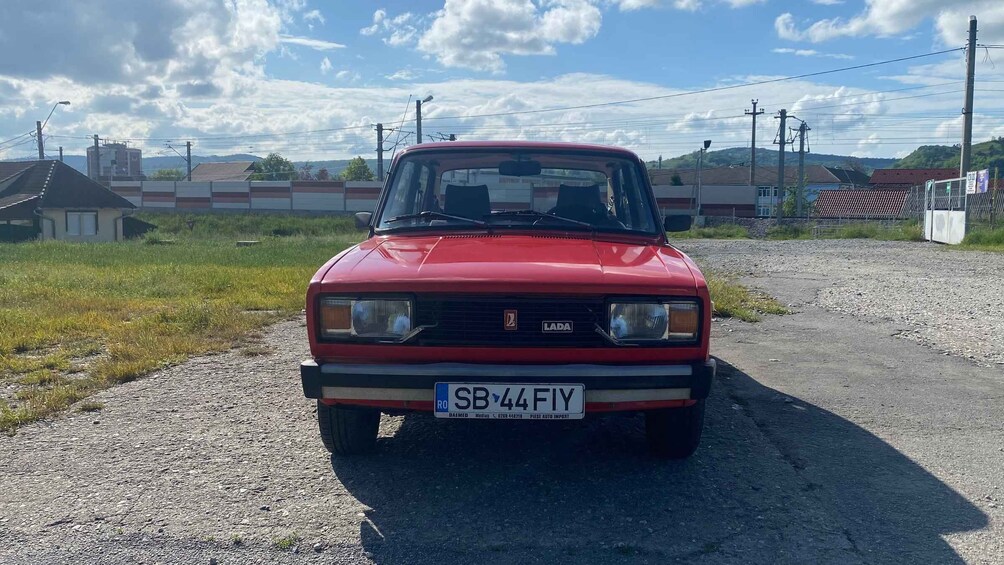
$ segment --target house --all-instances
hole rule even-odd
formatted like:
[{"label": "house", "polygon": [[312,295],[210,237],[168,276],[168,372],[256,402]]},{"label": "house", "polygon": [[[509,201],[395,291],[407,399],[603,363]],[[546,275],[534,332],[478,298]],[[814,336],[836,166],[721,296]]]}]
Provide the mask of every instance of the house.
[{"label": "house", "polygon": [[876,190],[898,190],[909,189],[916,186],[924,186],[927,180],[942,180],[959,178],[959,170],[950,168],[933,168],[929,169],[875,169],[869,181],[869,186]]},{"label": "house", "polygon": [[896,219],[905,217],[904,211],[910,192],[909,190],[824,190],[819,193],[814,206],[813,215],[818,218],[845,219]]},{"label": "house", "polygon": [[60,161],[23,161],[19,162],[0,162],[0,226],[4,226],[0,236],[8,240],[34,239],[38,238],[77,241],[116,241],[124,238],[123,217],[136,207],[124,198]]},{"label": "house", "polygon": [[[701,171],[701,215],[719,215],[748,217],[773,215],[778,196],[776,167],[757,167],[753,186],[749,182],[749,167],[708,167]],[[689,210],[693,213],[696,199],[697,169],[666,169],[649,171],[662,210]],[[821,190],[852,189],[867,184],[867,176],[857,171],[819,165],[806,165],[804,169],[805,187],[805,202],[812,203]],[[789,187],[798,186],[798,165],[788,165],[785,169],[785,185]]]},{"label": "house", "polygon": [[254,172],[253,167],[254,163],[250,161],[238,161],[234,162],[223,162],[201,163],[192,169],[191,180],[193,182],[234,181],[247,181]]}]

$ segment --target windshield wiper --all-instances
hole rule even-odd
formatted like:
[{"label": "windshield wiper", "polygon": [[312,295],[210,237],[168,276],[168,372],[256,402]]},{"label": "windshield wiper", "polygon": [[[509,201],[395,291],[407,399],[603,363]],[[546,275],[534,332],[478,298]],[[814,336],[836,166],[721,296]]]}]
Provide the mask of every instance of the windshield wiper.
[{"label": "windshield wiper", "polygon": [[545,219],[559,220],[571,224],[587,228],[593,230],[594,226],[590,223],[530,209],[524,209],[522,210],[510,210],[497,212],[485,217],[489,218],[508,217],[531,217],[535,218],[539,221]]},{"label": "windshield wiper", "polygon": [[456,216],[435,211],[428,210],[422,212],[397,216],[389,219],[384,222],[388,224],[411,219],[440,219],[457,220],[481,226],[486,225],[485,221],[460,216]]}]

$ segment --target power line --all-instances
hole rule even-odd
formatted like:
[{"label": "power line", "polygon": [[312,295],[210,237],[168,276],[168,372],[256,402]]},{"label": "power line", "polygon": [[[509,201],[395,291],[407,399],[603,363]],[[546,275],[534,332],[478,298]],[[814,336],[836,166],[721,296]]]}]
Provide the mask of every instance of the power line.
[{"label": "power line", "polygon": [[423,118],[426,120],[441,119],[466,119],[480,117],[490,117],[540,113],[601,107],[665,99],[730,90],[776,83],[866,68],[934,56],[964,50],[960,47],[951,49],[864,64],[828,70],[737,84],[649,97],[582,105],[532,110],[493,113],[476,115],[436,117]]}]

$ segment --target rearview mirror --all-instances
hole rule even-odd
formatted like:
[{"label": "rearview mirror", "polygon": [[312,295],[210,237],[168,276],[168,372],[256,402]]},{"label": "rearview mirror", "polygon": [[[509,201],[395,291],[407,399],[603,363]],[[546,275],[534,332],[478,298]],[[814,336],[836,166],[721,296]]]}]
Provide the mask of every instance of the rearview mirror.
[{"label": "rearview mirror", "polygon": [[500,176],[534,176],[540,174],[542,168],[540,162],[536,161],[513,161],[505,161],[499,164],[498,168]]},{"label": "rearview mirror", "polygon": [[358,229],[366,229],[369,225],[372,216],[372,212],[358,212],[354,214],[355,222],[355,227]]},{"label": "rearview mirror", "polygon": [[691,228],[692,218],[690,215],[668,215],[665,217],[664,226],[666,232],[678,232],[687,231]]}]

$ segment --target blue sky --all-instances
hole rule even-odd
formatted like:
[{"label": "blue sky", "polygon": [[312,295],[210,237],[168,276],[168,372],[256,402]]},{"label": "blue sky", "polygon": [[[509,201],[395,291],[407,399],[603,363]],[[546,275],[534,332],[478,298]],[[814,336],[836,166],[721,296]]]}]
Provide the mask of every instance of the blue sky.
[{"label": "blue sky", "polygon": [[[400,146],[414,142],[412,95],[436,97],[425,109],[427,135],[454,133],[465,139],[540,139],[593,142],[627,146],[647,158],[685,154],[710,137],[716,148],[749,145],[749,119],[742,114],[754,97],[768,113],[759,121],[758,146],[769,147],[776,131],[775,111],[783,107],[810,124],[812,151],[863,156],[900,156],[925,143],[957,143],[961,133],[963,52],[804,79],[695,95],[686,92],[913,56],[963,46],[970,13],[980,17],[980,43],[1004,44],[1004,2],[983,0],[470,0],[370,1],[272,0],[165,0],[156,4],[119,0],[40,6],[32,0],[6,0],[0,8],[7,32],[0,35],[0,158],[23,158],[34,151],[34,139],[26,133],[61,99],[72,103],[58,108],[46,128],[47,145],[80,154],[93,133],[142,147],[148,155],[164,154],[166,141],[193,140],[197,154],[277,151],[294,158],[319,160],[373,154],[375,122],[396,128],[389,141]],[[1004,135],[1004,49],[978,52],[976,139]],[[538,113],[534,110],[672,95],[652,101]]]}]

